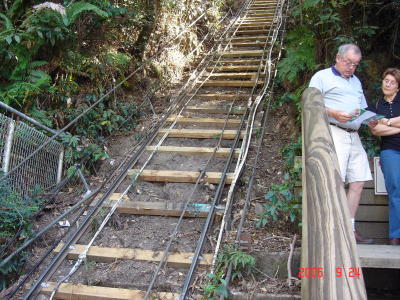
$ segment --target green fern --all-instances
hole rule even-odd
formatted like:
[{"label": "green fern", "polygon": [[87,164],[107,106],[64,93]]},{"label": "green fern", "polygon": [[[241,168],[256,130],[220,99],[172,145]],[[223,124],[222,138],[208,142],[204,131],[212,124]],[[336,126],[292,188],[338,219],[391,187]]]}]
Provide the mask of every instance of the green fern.
[{"label": "green fern", "polygon": [[288,47],[287,51],[286,56],[278,65],[278,79],[280,82],[287,80],[293,84],[300,76],[303,72],[307,72],[314,71],[316,67],[315,58],[315,42],[314,37],[312,32],[308,30],[303,27],[299,27],[288,34]]},{"label": "green fern", "polygon": [[0,23],[4,25],[6,31],[13,30],[14,28],[12,23],[10,19],[5,15],[1,13],[0,14],[0,19],[3,19],[1,20],[0,21]]},{"label": "green fern", "polygon": [[67,17],[68,18],[64,19],[64,23],[67,22],[66,26],[67,26],[74,23],[80,14],[84,12],[85,11],[90,11],[102,17],[107,18],[108,14],[104,11],[102,10],[98,7],[89,3],[81,1],[74,3],[69,6],[66,11]]}]

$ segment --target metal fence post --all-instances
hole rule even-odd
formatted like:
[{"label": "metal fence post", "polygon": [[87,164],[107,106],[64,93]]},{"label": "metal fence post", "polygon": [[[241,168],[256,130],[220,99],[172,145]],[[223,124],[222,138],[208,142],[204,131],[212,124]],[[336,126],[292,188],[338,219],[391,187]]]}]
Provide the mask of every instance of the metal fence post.
[{"label": "metal fence post", "polygon": [[2,168],[4,173],[6,174],[9,170],[10,161],[11,155],[11,150],[14,136],[15,128],[15,122],[14,120],[10,120],[8,127],[7,136],[6,142],[4,150],[3,164]]},{"label": "metal fence post", "polygon": [[59,184],[62,178],[63,168],[64,148],[60,153],[59,157],[57,173],[57,179],[56,183]]}]

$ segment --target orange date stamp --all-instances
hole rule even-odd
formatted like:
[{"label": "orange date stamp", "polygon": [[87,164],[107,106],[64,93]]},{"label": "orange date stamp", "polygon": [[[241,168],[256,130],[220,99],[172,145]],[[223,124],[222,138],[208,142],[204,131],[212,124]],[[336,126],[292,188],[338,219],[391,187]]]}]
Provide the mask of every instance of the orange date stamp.
[{"label": "orange date stamp", "polygon": [[[299,267],[298,277],[301,278],[323,278],[325,274],[324,269],[323,267],[314,268],[310,268],[306,267],[306,268],[301,267],[300,269]],[[352,267],[348,268],[338,267],[339,268],[335,268],[335,276],[339,278],[340,277],[356,278],[360,278],[361,275],[359,267]]]}]

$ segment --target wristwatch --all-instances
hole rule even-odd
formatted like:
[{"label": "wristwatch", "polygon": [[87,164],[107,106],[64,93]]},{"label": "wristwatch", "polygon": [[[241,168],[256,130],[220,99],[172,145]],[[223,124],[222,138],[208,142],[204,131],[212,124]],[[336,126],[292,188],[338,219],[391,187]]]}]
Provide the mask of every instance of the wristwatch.
[{"label": "wristwatch", "polygon": [[391,126],[392,124],[392,119],[388,119],[386,124],[388,125],[386,126]]}]

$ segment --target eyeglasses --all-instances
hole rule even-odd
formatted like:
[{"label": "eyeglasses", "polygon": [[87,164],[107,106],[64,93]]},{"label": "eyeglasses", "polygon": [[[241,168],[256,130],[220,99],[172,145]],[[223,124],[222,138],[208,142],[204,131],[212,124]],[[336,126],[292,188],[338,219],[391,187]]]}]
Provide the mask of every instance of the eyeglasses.
[{"label": "eyeglasses", "polygon": [[343,61],[346,66],[346,67],[357,68],[358,64],[359,63],[354,63],[346,59],[342,58],[340,59]]},{"label": "eyeglasses", "polygon": [[396,81],[392,81],[388,79],[384,79],[383,81],[384,83],[385,84],[389,86],[394,86],[398,84]]}]

